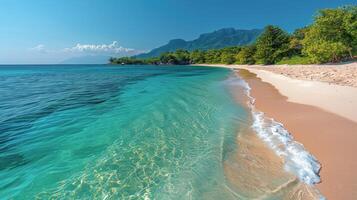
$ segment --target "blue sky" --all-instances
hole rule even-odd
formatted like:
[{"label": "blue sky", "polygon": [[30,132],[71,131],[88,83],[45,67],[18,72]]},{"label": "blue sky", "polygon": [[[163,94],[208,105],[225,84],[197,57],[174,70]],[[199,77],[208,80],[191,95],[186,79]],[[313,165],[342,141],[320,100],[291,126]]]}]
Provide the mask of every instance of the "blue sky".
[{"label": "blue sky", "polygon": [[332,8],[355,3],[355,0],[272,0],[191,0],[69,0],[0,0],[0,64],[9,64],[58,63],[66,59],[73,57],[102,54],[129,55],[148,50],[166,43],[169,39],[180,38],[189,40],[196,38],[199,34],[216,30],[220,28],[229,27],[244,29],[261,28],[268,24],[278,25],[288,31],[292,31],[296,28],[309,24],[317,10],[323,8]]}]

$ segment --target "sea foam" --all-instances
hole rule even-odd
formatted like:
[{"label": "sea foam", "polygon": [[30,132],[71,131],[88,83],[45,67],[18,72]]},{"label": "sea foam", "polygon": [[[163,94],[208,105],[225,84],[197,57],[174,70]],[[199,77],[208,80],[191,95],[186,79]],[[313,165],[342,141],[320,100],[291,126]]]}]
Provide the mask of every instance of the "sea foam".
[{"label": "sea foam", "polygon": [[252,127],[259,137],[274,150],[277,155],[283,159],[285,165],[285,169],[290,172],[294,174],[303,182],[311,185],[321,182],[320,178],[319,173],[321,166],[317,159],[310,153],[305,149],[303,145],[293,139],[293,136],[285,129],[283,124],[278,122],[271,118],[266,117],[263,112],[257,110],[254,105],[256,100],[249,94],[251,89],[247,83],[243,79],[239,79],[238,84],[244,87],[247,95],[249,99],[248,105],[251,110],[253,117],[253,122]]}]

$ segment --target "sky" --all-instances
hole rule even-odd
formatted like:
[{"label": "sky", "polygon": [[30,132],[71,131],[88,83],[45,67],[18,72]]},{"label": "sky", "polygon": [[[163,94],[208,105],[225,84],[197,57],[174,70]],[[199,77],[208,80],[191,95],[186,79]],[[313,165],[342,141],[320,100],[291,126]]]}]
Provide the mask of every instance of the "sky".
[{"label": "sky", "polygon": [[344,5],[356,4],[355,0],[222,0],[31,0],[0,0],[0,64],[55,64],[74,57],[111,55],[112,56],[128,56],[148,51],[164,44],[172,39],[181,38],[187,40],[195,39],[201,34],[224,28],[232,27],[239,29],[245,29],[262,28],[268,24],[277,25],[290,32],[297,28],[310,24],[318,9],[327,8],[334,8]]}]

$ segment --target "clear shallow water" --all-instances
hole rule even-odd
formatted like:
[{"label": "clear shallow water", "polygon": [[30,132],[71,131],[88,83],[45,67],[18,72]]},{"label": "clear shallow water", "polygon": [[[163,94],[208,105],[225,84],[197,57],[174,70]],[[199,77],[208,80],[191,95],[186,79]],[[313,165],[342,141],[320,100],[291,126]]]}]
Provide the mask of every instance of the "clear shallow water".
[{"label": "clear shallow water", "polygon": [[233,101],[224,82],[231,74],[229,70],[218,68],[190,67],[137,66],[0,66],[0,197],[4,199],[12,198],[17,199],[48,198],[73,199],[233,199],[238,197],[227,186],[223,164],[236,147],[235,140],[239,124],[247,122],[247,114],[244,109]]}]

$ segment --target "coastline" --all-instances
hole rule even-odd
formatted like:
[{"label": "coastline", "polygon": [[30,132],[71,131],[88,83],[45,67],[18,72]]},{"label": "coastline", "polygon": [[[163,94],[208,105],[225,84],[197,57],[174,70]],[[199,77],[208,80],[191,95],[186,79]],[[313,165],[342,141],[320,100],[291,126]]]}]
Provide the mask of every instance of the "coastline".
[{"label": "coastline", "polygon": [[[310,159],[304,156],[311,156],[308,152],[291,138],[284,134],[286,130],[278,123],[263,114],[256,109],[253,103],[254,99],[250,94],[250,90],[246,82],[242,80],[240,74],[238,78],[234,79],[230,88],[231,93],[234,100],[244,107],[247,112],[251,113],[247,123],[240,125],[239,133],[237,135],[236,142],[238,147],[236,153],[229,159],[224,162],[225,175],[231,185],[237,190],[239,194],[244,194],[246,198],[257,199],[292,199],[299,200],[301,199],[308,200],[325,199],[313,183],[320,180],[317,173],[312,170],[321,168],[319,164],[314,158]],[[272,128],[277,128],[277,134],[271,134]],[[301,164],[309,165],[309,168],[303,168]]]},{"label": "coastline", "polygon": [[[256,65],[249,66],[245,65],[201,65],[203,66],[220,67],[229,68],[234,70],[239,69],[245,69],[255,74],[264,82],[271,83],[283,96],[287,97],[287,101],[295,103],[313,106],[329,112],[333,113],[357,123],[357,112],[351,108],[357,107],[357,87],[354,87],[341,84],[340,85],[319,81],[321,79],[311,80],[305,80],[292,78],[284,74],[281,70],[277,71],[271,70],[276,67]],[[349,79],[351,85],[355,85],[351,80],[357,81],[357,73],[355,76]],[[353,63],[353,67],[357,72],[357,63]],[[346,66],[340,66],[345,68],[352,67],[348,63]],[[313,66],[306,66],[303,68],[310,67],[314,67]],[[305,73],[299,77],[303,77]],[[334,83],[338,83],[337,79]],[[289,67],[294,68],[294,65]],[[322,67],[317,65],[315,67]],[[282,66],[276,66],[279,68]]]},{"label": "coastline", "polygon": [[355,199],[357,196],[357,185],[354,180],[357,180],[357,160],[354,154],[357,150],[357,145],[353,144],[357,141],[357,136],[355,133],[357,129],[357,116],[351,108],[357,108],[356,94],[357,88],[314,81],[298,80],[254,67],[241,66],[235,65],[202,65],[205,66],[224,67],[238,70],[239,75],[248,83],[251,89],[251,94],[255,99],[255,106],[258,110],[263,111],[265,115],[283,123],[284,125],[293,136],[295,140],[303,144],[305,148],[315,156],[321,164],[322,168],[320,172],[321,178],[321,182],[316,186],[327,199]]}]

